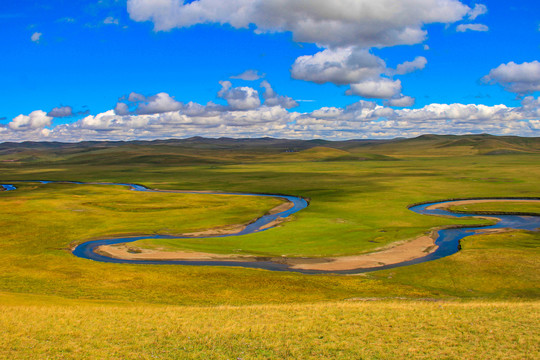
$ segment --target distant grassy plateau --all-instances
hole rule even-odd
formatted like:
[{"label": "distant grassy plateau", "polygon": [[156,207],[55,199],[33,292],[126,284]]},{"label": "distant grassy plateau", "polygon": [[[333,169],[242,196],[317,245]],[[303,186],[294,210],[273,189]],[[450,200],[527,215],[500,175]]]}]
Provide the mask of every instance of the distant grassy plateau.
[{"label": "distant grassy plateau", "polygon": [[[191,139],[148,142],[42,143],[0,144],[0,184],[14,184],[18,190],[0,192],[0,325],[7,331],[0,345],[0,358],[83,358],[363,358],[538,358],[538,308],[540,292],[540,233],[531,231],[486,234],[463,239],[459,253],[436,261],[353,276],[311,275],[226,267],[108,264],[77,258],[69,250],[82,241],[116,235],[180,234],[245,224],[283,203],[280,199],[203,194],[137,193],[122,187],[22,182],[28,180],[136,183],[159,189],[284,194],[309,198],[310,205],[273,229],[244,236],[163,240],[148,239],[132,243],[134,250],[141,249],[280,257],[326,257],[365,254],[408,242],[441,227],[491,223],[489,219],[461,219],[419,215],[407,209],[410,204],[447,199],[497,197],[540,198],[540,139],[483,135],[453,136],[426,135],[413,139],[346,141],[255,139]],[[515,202],[456,205],[452,210],[465,211],[540,213],[539,204]],[[446,341],[442,348],[417,341],[425,336]],[[366,328],[366,322],[380,326]],[[83,313],[98,314],[91,319]]]}]

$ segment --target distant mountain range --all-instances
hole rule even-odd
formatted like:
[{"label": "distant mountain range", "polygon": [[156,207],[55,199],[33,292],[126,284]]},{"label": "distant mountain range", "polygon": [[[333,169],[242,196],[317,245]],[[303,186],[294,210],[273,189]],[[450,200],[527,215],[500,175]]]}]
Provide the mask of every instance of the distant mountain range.
[{"label": "distant mountain range", "polygon": [[308,140],[264,138],[249,138],[243,139],[194,137],[190,138],[147,141],[90,141],[75,143],[45,142],[0,143],[0,162],[32,162],[79,163],[83,164],[87,162],[109,164],[115,164],[135,162],[142,163],[180,164],[193,163],[217,163],[246,161],[258,159],[265,155],[269,160],[306,160],[321,161],[390,160],[400,156],[494,155],[540,153],[540,137],[495,136],[487,134],[478,135],[423,135],[416,138],[399,138],[388,140],[357,140],[335,141],[318,139]]}]

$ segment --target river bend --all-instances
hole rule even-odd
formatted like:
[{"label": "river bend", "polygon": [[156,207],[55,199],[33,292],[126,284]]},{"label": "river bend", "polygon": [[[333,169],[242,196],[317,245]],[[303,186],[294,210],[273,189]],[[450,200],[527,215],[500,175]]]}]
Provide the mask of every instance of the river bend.
[{"label": "river bend", "polygon": [[[89,241],[81,243],[74,248],[73,254],[78,257],[91,260],[111,263],[128,264],[167,265],[218,266],[227,266],[262,269],[276,271],[288,271],[312,274],[332,273],[337,274],[353,274],[398,267],[416,264],[437,259],[451,255],[459,251],[459,241],[465,237],[485,232],[494,229],[505,229],[538,230],[540,226],[540,216],[532,215],[489,215],[489,217],[498,220],[495,225],[439,229],[435,243],[438,247],[435,251],[427,255],[416,259],[378,267],[336,271],[295,269],[285,264],[259,258],[253,261],[205,260],[135,260],[119,259],[101,255],[95,251],[99,246],[126,243],[144,239],[170,239],[193,238],[192,236],[150,235],[131,237],[121,237]],[[200,236],[205,238],[237,236],[254,233],[272,228],[267,226],[279,218],[285,218],[307,207],[308,203],[305,199],[295,196],[271,194],[239,193],[212,192],[213,195],[263,196],[283,198],[294,204],[290,209],[274,214],[262,216],[237,233],[213,236]],[[485,215],[470,213],[456,213],[442,209],[428,209],[433,205],[453,202],[455,200],[449,200],[410,206],[409,210],[425,215],[448,216],[463,218],[468,217],[485,217]],[[62,183],[100,185],[115,185],[126,186],[134,191],[157,192],[180,192],[180,191],[154,190],[138,184],[122,183],[106,183],[63,181],[28,181],[43,183]],[[2,184],[0,187],[7,191],[16,190],[15,186],[11,184]],[[467,199],[470,200],[490,200],[488,198]],[[183,193],[202,193],[193,191],[181,191]],[[515,198],[509,198],[506,200],[520,200]],[[25,181],[13,181],[16,183]]]}]

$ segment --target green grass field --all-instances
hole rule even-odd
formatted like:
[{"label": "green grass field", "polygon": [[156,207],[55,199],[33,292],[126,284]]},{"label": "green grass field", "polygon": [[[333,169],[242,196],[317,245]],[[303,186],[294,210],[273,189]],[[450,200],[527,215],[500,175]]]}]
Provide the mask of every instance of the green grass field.
[{"label": "green grass field", "polygon": [[[463,240],[461,252],[437,261],[354,276],[308,275],[224,267],[104,264],[74,257],[68,250],[72,244],[109,235],[174,234],[248,222],[280,203],[277,199],[209,195],[138,193],[119,187],[19,183],[17,191],[0,192],[0,312],[0,325],[5,330],[0,346],[0,358],[262,358],[501,358],[538,358],[539,250],[540,237],[536,231],[484,235]],[[421,235],[439,226],[486,223],[479,219],[455,219],[417,215],[406,208],[412,203],[466,197],[538,197],[540,148],[532,139],[426,137],[421,139],[363,145],[346,143],[331,149],[327,143],[310,143],[311,149],[289,152],[277,147],[248,148],[219,145],[202,142],[185,145],[157,144],[129,144],[106,147],[41,149],[37,146],[7,151],[0,149],[0,183],[36,179],[142,183],[150,188],[280,193],[310,197],[310,206],[276,229],[241,237],[193,239],[137,242],[142,246],[224,253],[286,256],[325,256],[359,254]],[[474,205],[474,210],[536,212],[537,204]],[[344,301],[358,298],[378,301]]]}]

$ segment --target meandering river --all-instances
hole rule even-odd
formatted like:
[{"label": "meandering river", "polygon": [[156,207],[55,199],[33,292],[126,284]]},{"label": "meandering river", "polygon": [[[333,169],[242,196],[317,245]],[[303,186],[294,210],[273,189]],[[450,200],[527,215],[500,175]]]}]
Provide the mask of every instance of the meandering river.
[{"label": "meandering river", "polygon": [[[535,230],[540,229],[540,216],[526,215],[489,215],[489,217],[497,220],[496,224],[487,226],[452,228],[443,229],[438,231],[435,243],[438,247],[434,252],[412,260],[379,267],[335,271],[317,270],[308,270],[293,268],[289,264],[277,262],[273,259],[256,258],[252,261],[210,260],[138,260],[118,259],[102,255],[96,252],[97,248],[104,245],[112,245],[132,242],[144,239],[170,239],[193,238],[193,236],[148,235],[135,237],[111,238],[84,242],[75,247],[73,254],[81,258],[103,262],[128,264],[165,265],[219,266],[228,266],[263,269],[277,271],[290,271],[311,274],[331,273],[340,274],[352,274],[392,268],[420,263],[437,259],[454,254],[459,250],[459,241],[465,237],[492,230],[508,228],[512,229]],[[275,214],[265,215],[248,225],[239,232],[231,234],[211,236],[200,236],[205,238],[212,237],[224,237],[245,235],[267,230],[272,228],[271,224],[278,218],[285,218],[307,207],[308,203],[305,199],[296,196],[272,194],[236,193],[213,192],[210,194],[221,195],[256,196],[276,197],[286,199],[294,205],[290,208]],[[440,216],[467,217],[485,217],[485,215],[471,213],[463,214],[454,213],[440,208],[434,208],[435,205],[453,202],[453,200],[422,204],[413,206],[408,209],[419,214]],[[172,192],[177,193],[180,191],[155,190],[147,188],[141,185],[125,183],[91,183],[68,181],[31,181],[45,184],[50,183],[60,183],[127,186],[134,191],[157,192]],[[2,188],[8,191],[17,190],[13,184],[2,184]],[[202,193],[193,191],[181,191],[181,193]],[[488,200],[479,198],[469,200]],[[512,197],[506,200],[517,200]]]}]

